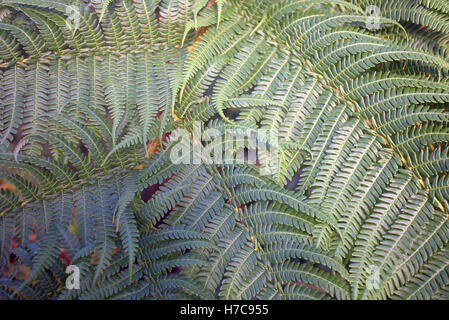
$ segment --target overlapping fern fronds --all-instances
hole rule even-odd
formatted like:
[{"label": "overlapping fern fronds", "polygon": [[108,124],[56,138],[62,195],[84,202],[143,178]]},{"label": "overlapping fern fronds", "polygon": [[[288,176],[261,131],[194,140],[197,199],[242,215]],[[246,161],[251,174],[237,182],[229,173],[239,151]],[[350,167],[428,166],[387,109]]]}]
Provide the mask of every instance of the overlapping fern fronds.
[{"label": "overlapping fern fronds", "polygon": [[[129,0],[97,1],[0,0],[0,177],[7,187],[0,189],[0,298],[37,299],[447,299],[449,268],[449,164],[448,63],[449,9],[445,1],[281,0],[275,1]],[[169,155],[178,142],[169,134],[177,128],[193,133],[195,121],[215,130],[238,129],[260,129],[278,138],[278,158],[271,176],[263,175],[261,165],[201,163],[175,164]],[[80,290],[65,288],[65,269],[68,264],[80,267]],[[374,18],[364,10],[370,5],[377,5],[379,16]]]}]

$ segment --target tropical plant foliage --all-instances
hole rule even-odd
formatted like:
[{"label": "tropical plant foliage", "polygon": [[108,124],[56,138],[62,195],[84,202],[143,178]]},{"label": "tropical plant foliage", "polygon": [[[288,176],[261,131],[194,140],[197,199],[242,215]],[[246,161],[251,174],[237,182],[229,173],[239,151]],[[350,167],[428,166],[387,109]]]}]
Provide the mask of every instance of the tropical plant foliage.
[{"label": "tropical plant foliage", "polygon": [[[111,0],[107,1],[33,0],[0,0],[0,178],[10,186],[0,190],[0,298],[38,299],[447,299],[449,295],[449,80],[449,6],[446,0],[211,0]],[[205,128],[260,128],[279,135],[279,161],[272,176],[260,175],[261,166],[240,164],[173,164],[169,154],[177,141],[167,134],[180,127],[192,133],[194,121],[201,121]],[[81,272],[81,290],[65,289],[66,265],[77,265]],[[364,10],[372,4],[379,8],[379,18]]]}]

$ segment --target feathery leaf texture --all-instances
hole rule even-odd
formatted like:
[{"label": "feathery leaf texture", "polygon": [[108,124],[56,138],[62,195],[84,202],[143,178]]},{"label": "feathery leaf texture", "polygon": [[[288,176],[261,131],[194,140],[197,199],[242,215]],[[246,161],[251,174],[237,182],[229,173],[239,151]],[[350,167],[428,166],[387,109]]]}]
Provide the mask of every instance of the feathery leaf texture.
[{"label": "feathery leaf texture", "polygon": [[[0,0],[0,270],[14,270],[0,274],[0,297],[32,299],[445,299],[449,291],[449,66],[447,50],[449,35],[449,7],[446,1],[410,0],[261,0],[148,0],[80,1],[76,6],[67,0]],[[206,160],[173,162],[174,149],[203,146],[226,147],[233,156],[243,151],[227,137],[215,144],[197,140],[196,124],[200,122],[202,128],[223,134],[228,130],[260,130],[266,133],[264,144],[276,137],[276,162],[270,152],[258,154],[255,163],[215,163]],[[80,268],[80,291],[65,288],[66,267],[70,264]],[[30,275],[22,280],[13,268],[2,268],[13,261],[30,269]],[[177,128],[188,132],[188,138],[180,141],[171,135]],[[368,5],[377,5],[379,17],[364,12]],[[264,160],[268,159],[271,175],[264,174]],[[241,142],[248,154],[254,146]]]}]

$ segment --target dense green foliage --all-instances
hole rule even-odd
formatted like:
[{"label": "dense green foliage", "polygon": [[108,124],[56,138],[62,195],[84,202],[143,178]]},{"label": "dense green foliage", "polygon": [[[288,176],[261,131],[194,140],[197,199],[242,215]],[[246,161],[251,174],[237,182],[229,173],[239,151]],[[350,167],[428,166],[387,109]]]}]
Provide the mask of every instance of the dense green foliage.
[{"label": "dense green foliage", "polygon": [[[217,0],[111,0],[107,1],[33,0],[0,0],[0,178],[15,186],[0,190],[0,297],[31,299],[356,299],[447,299],[449,295],[449,114],[447,110],[449,99],[449,6],[447,0]],[[178,127],[191,131],[194,121],[201,121],[206,128],[262,128],[279,135],[279,161],[274,175],[263,176],[258,165],[173,164],[169,155],[174,142],[167,134]],[[81,271],[81,290],[66,290],[66,264],[77,265]],[[369,5],[378,5],[380,15],[377,21],[364,12]],[[80,17],[73,17],[72,3],[81,9]],[[367,20],[379,23],[378,28],[367,28]],[[80,22],[76,29],[66,22]],[[23,268],[31,270],[24,278]]]}]

